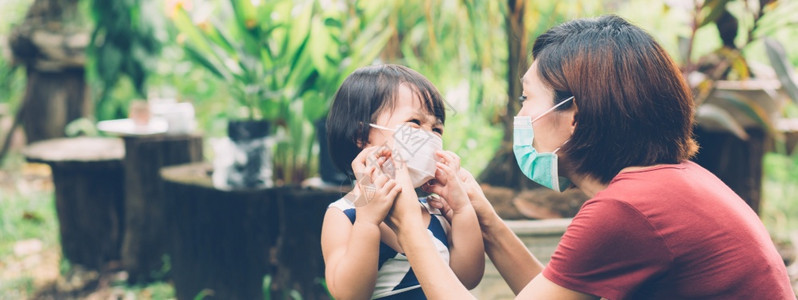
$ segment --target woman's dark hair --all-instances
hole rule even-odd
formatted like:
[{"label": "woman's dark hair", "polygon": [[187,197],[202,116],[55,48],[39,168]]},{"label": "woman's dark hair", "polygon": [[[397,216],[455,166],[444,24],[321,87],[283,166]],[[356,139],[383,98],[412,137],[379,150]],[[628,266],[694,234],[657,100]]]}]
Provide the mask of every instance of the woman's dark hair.
[{"label": "woman's dark hair", "polygon": [[382,65],[364,67],[356,70],[346,78],[336,93],[327,120],[327,140],[332,160],[338,169],[351,176],[353,172],[350,164],[368,141],[370,128],[368,123],[374,123],[379,115],[386,109],[393,110],[395,105],[396,96],[398,88],[403,85],[411,89],[415,95],[422,103],[422,107],[437,118],[442,124],[445,120],[445,108],[443,98],[431,82],[418,72],[403,66],[386,64]]},{"label": "woman's dark hair", "polygon": [[547,31],[536,39],[532,52],[540,79],[554,90],[554,104],[573,96],[575,101],[561,105],[560,110],[568,109],[572,104],[578,108],[575,117],[576,126],[572,137],[560,150],[572,170],[579,174],[590,176],[606,184],[625,167],[678,163],[691,157],[697,152],[698,147],[693,137],[694,104],[691,92],[678,67],[661,46],[647,33],[618,16],[604,16],[594,19],[579,19],[562,24]]}]

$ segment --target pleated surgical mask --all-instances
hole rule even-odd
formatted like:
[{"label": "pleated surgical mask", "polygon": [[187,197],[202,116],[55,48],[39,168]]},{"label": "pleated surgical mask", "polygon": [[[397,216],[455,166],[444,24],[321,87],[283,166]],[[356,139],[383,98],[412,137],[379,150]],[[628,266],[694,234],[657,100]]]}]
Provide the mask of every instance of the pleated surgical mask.
[{"label": "pleated surgical mask", "polygon": [[[393,129],[374,124],[370,124],[371,127],[382,130],[392,131],[394,140],[392,152],[393,161],[406,163],[412,183],[414,187],[419,187],[435,177],[436,165],[437,160],[435,152],[442,150],[442,139],[437,135],[427,131],[405,125],[401,125],[395,129]],[[388,160],[384,163],[383,168],[388,169],[394,169],[392,160]]]}]

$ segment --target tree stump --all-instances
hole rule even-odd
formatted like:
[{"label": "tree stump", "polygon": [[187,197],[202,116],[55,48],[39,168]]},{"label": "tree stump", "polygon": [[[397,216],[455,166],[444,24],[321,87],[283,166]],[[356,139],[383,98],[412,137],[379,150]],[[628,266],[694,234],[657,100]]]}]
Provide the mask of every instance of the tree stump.
[{"label": "tree stump", "polygon": [[55,190],[56,210],[59,222],[63,256],[71,263],[95,270],[102,270],[106,263],[119,259],[123,228],[123,201],[124,197],[122,159],[125,153],[122,140],[114,138],[93,138],[81,137],[46,140],[34,143],[26,147],[23,152],[29,162],[47,163],[51,168]]},{"label": "tree stump", "polygon": [[203,159],[202,148],[203,150],[202,137],[198,135],[164,135],[132,136],[124,136],[126,157],[124,161],[125,179],[125,233],[122,248],[122,263],[128,274],[128,282],[133,283],[144,283],[165,278],[167,269],[164,263],[172,238],[169,234],[170,221],[173,217],[167,214],[167,200],[164,195],[164,183],[159,174],[161,167],[200,161]]},{"label": "tree stump", "polygon": [[326,190],[294,187],[282,189],[279,201],[280,225],[280,232],[277,244],[277,268],[272,287],[272,298],[281,299],[288,297],[287,293],[293,290],[299,292],[305,300],[330,299],[321,281],[324,277],[324,265],[320,241],[323,218],[329,204],[343,197],[346,191],[336,190]]},{"label": "tree stump", "polygon": [[271,273],[270,252],[276,241],[279,226],[277,204],[278,190],[271,188],[249,189],[222,189],[214,187],[211,180],[212,166],[203,162],[163,168],[161,173],[166,185],[167,196],[174,221],[173,232],[173,246],[171,254],[172,278],[178,299],[192,299],[204,291],[205,299],[263,299],[263,277]]}]

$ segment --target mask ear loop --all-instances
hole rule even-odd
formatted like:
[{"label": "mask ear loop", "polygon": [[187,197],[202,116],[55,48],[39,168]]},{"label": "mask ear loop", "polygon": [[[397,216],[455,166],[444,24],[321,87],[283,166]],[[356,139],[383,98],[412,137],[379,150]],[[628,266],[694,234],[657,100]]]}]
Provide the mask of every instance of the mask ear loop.
[{"label": "mask ear loop", "polygon": [[572,96],[566,99],[549,109],[544,112],[540,115],[531,121],[533,123],[542,117],[548,114],[554,110],[561,106],[567,102],[575,98]]},{"label": "mask ear loop", "polygon": [[[532,123],[559,107],[563,105],[565,103],[569,101],[574,99],[574,96],[571,96],[549,109],[539,116],[532,120]],[[558,150],[559,151],[562,146],[562,145],[556,149],[551,153],[556,154]],[[571,139],[564,141],[563,145],[569,141]]]},{"label": "mask ear loop", "polygon": [[384,130],[391,131],[395,131],[395,129],[391,129],[380,125],[376,125],[376,124],[371,123],[368,125],[374,128]]}]

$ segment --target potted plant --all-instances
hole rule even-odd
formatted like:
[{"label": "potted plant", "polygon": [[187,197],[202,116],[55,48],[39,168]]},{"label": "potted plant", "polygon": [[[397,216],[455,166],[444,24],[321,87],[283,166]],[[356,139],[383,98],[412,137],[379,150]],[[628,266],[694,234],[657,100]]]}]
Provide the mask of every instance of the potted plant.
[{"label": "potted plant", "polygon": [[[274,134],[276,138],[272,181],[276,186],[298,184],[311,175],[314,155],[314,139],[312,122],[318,120],[326,114],[329,100],[346,75],[358,67],[371,63],[380,53],[391,33],[386,27],[368,26],[360,16],[363,10],[380,10],[378,6],[357,1],[338,7],[322,7],[321,1],[267,1],[232,0],[222,2],[214,9],[188,11],[186,4],[178,4],[173,15],[174,24],[185,37],[185,51],[191,59],[227,83],[236,101],[238,110],[231,116],[229,133],[231,139],[258,137],[265,134]],[[370,12],[375,18],[385,17],[382,12]],[[255,128],[254,132],[248,133],[238,127]]]},{"label": "potted plant", "polygon": [[[682,70],[693,90],[697,107],[696,114],[697,123],[696,134],[701,150],[694,160],[716,174],[743,198],[756,212],[759,208],[763,157],[771,139],[780,137],[775,120],[781,116],[784,105],[791,98],[784,92],[789,90],[791,82],[779,80],[773,69],[753,64],[746,60],[745,53],[752,45],[763,41],[766,36],[777,28],[787,10],[779,0],[764,0],[756,2],[729,0],[694,1],[691,11],[690,36],[681,40]],[[722,44],[713,51],[693,59],[698,30],[714,25]],[[777,59],[771,55],[771,64],[784,68],[784,57]],[[765,43],[769,53],[777,42],[771,40]]]},{"label": "potted plant", "polygon": [[[272,1],[231,0],[218,3],[217,7],[191,7],[188,1],[176,1],[172,20],[184,38],[184,48],[189,58],[226,83],[234,97],[237,113],[230,115],[229,139],[254,151],[246,156],[258,166],[253,168],[267,172],[272,178],[243,181],[245,187],[272,187],[277,188],[280,225],[276,249],[277,273],[271,280],[272,289],[285,291],[296,290],[308,298],[317,298],[327,294],[316,280],[324,275],[319,242],[322,217],[330,201],[341,196],[340,191],[330,192],[306,189],[301,184],[317,172],[315,163],[318,153],[314,124],[325,116],[334,93],[346,77],[357,68],[372,63],[381,52],[393,32],[380,21],[388,16],[387,6],[371,1],[356,1],[276,0]],[[235,128],[254,128],[254,130],[239,130]],[[216,153],[223,157],[230,153]],[[270,136],[268,143],[264,136]]]}]

